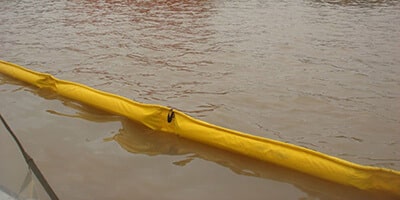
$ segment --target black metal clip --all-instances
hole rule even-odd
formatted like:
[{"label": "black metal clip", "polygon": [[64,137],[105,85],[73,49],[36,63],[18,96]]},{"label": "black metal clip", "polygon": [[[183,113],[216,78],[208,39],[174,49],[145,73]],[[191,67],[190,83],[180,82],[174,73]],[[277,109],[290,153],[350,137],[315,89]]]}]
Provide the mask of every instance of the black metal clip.
[{"label": "black metal clip", "polygon": [[171,123],[173,119],[175,116],[175,114],[172,108],[169,110],[169,112],[167,118],[167,122],[170,123]]}]

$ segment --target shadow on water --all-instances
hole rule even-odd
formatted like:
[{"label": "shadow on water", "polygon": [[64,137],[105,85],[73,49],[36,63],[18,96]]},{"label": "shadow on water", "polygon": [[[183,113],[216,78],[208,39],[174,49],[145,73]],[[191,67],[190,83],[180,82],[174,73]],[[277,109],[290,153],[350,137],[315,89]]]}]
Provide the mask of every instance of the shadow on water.
[{"label": "shadow on water", "polygon": [[63,105],[75,110],[75,114],[66,114],[51,110],[47,110],[47,112],[56,115],[66,117],[78,118],[94,122],[103,122],[120,121],[122,126],[112,138],[104,138],[104,142],[117,142],[122,148],[131,153],[152,156],[160,155],[185,156],[183,160],[173,162],[174,165],[184,167],[190,164],[192,160],[199,159],[215,163],[228,169],[238,175],[245,176],[254,177],[288,183],[296,187],[307,194],[309,199],[391,199],[391,197],[384,194],[366,191],[362,191],[354,188],[332,183],[268,163],[260,161],[201,144],[167,133],[154,131],[140,124],[118,116],[115,116],[105,112],[59,96],[50,91],[38,89],[27,85],[23,83],[19,83],[11,79],[0,77],[2,78],[1,84],[5,84],[18,85],[27,89],[24,90],[33,93],[45,99],[61,101]]}]

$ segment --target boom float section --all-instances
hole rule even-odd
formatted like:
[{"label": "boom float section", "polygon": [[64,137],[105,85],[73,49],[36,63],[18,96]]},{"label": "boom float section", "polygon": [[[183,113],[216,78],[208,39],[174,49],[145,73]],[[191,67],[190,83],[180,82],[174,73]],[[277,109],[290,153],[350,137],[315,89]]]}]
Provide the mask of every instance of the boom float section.
[{"label": "boom float section", "polygon": [[49,74],[36,72],[14,64],[0,60],[0,72],[6,75],[35,86],[42,89],[48,89],[62,96],[108,112],[126,117],[136,122],[143,124],[151,129],[175,134],[184,138],[243,155],[268,162],[326,180],[340,184],[370,191],[379,191],[392,194],[400,197],[400,172],[395,170],[384,168],[360,165],[299,146],[270,139],[247,134],[221,127],[193,118],[179,111],[164,106],[139,103],[123,97],[94,89],[90,87],[77,83],[64,80],[58,79]]}]

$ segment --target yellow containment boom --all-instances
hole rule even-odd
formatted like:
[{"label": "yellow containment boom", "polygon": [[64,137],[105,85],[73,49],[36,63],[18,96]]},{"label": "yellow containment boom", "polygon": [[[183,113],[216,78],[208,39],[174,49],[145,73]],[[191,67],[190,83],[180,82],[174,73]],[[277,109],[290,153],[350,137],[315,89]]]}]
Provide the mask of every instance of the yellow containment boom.
[{"label": "yellow containment boom", "polygon": [[400,172],[396,170],[360,165],[305,148],[290,144],[270,139],[254,136],[214,125],[193,118],[179,111],[163,106],[139,103],[123,97],[94,89],[84,85],[68,81],[58,79],[49,74],[36,72],[11,63],[0,60],[0,73],[4,74],[35,86],[42,89],[49,89],[62,96],[111,113],[127,117],[132,120],[145,125],[151,129],[175,134],[187,139],[195,141],[215,147],[240,154],[288,168],[326,180],[344,185],[351,186],[364,190],[373,191],[379,191],[392,194],[400,197]]}]

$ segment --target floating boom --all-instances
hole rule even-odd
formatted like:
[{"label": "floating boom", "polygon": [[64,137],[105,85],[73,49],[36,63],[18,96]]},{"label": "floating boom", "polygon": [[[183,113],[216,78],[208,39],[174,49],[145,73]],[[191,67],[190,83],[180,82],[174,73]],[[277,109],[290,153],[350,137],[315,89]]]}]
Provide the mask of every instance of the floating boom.
[{"label": "floating boom", "polygon": [[396,196],[400,197],[400,172],[391,169],[360,165],[299,146],[270,139],[243,133],[214,125],[191,117],[179,111],[160,105],[144,104],[113,94],[105,92],[77,83],[59,79],[45,73],[36,72],[14,64],[0,60],[0,72],[6,75],[27,83],[31,84],[41,89],[48,89],[62,96],[108,112],[126,117],[136,122],[143,124],[151,129],[175,134],[184,138],[222,149],[271,163],[339,184],[350,186],[369,191],[378,191],[392,194]]}]

